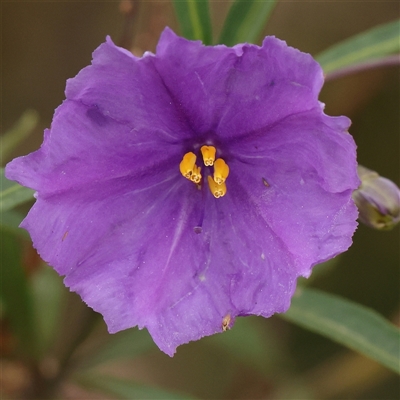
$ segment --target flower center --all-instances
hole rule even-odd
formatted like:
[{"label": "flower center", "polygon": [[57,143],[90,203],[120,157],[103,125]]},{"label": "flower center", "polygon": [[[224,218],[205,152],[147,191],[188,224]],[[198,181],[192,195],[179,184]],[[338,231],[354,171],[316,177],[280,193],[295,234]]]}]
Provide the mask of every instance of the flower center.
[{"label": "flower center", "polygon": [[[209,175],[207,177],[208,185],[211,192],[215,198],[219,198],[225,195],[227,190],[225,182],[229,174],[229,167],[222,158],[215,159],[216,153],[216,148],[213,146],[208,146],[204,145],[200,149],[205,167],[213,167],[213,176]],[[196,165],[197,156],[193,152],[189,152],[184,155],[179,167],[181,174],[186,178],[194,183],[200,185],[202,178],[201,171],[201,167]]]}]

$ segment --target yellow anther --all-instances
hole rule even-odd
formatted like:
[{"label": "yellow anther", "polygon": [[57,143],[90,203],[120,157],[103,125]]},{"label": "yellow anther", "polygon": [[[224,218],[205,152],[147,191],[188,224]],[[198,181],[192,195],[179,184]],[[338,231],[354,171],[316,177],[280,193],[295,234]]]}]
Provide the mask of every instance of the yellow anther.
[{"label": "yellow anther", "polygon": [[191,177],[190,175],[190,180],[195,183],[200,183],[202,177],[200,171],[201,173],[201,168],[195,165],[193,168],[193,171]]},{"label": "yellow anther", "polygon": [[229,168],[228,166],[223,159],[219,158],[215,161],[214,166],[214,180],[216,184],[221,185],[224,183],[227,178],[229,174]]},{"label": "yellow anther", "polygon": [[191,179],[191,177],[194,171],[196,159],[196,155],[192,152],[187,152],[184,156],[179,166],[181,174],[188,179]]},{"label": "yellow anther", "polygon": [[215,160],[216,148],[213,146],[207,146],[205,145],[200,148],[203,157],[204,165],[207,166],[211,166],[213,165]]},{"label": "yellow anther", "polygon": [[226,185],[225,183],[220,184],[220,185],[215,182],[210,175],[209,177],[208,175],[208,182],[210,190],[214,197],[217,198],[223,197],[226,193],[227,190]]}]

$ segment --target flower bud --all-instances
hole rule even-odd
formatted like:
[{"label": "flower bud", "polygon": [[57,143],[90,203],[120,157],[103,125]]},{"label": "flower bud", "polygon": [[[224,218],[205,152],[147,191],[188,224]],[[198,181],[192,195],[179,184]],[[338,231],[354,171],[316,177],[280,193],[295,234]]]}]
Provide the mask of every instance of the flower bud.
[{"label": "flower bud", "polygon": [[393,228],[400,220],[400,189],[391,181],[381,176],[377,173],[362,166],[358,166],[358,173],[362,183],[358,189],[353,192],[353,198],[359,210],[359,220],[369,226],[376,229],[385,230]]}]

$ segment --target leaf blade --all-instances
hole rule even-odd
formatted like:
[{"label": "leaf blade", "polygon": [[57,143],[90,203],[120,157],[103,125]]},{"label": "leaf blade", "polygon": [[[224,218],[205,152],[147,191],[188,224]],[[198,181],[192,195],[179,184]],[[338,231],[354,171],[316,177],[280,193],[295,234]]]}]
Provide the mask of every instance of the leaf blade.
[{"label": "leaf blade", "polygon": [[113,335],[109,336],[106,342],[96,349],[96,352],[92,354],[86,354],[84,360],[80,366],[81,369],[89,369],[108,362],[120,359],[133,359],[156,348],[152,338],[146,330],[138,330],[136,327],[125,331],[119,332]]},{"label": "leaf blade", "polygon": [[103,375],[92,375],[83,375],[77,378],[77,382],[82,386],[86,388],[100,390],[100,391],[118,396],[118,398],[130,400],[135,399],[153,399],[168,400],[172,399],[181,400],[189,400],[194,398],[190,396],[183,395],[167,390],[137,383],[132,381]]},{"label": "leaf blade", "polygon": [[0,211],[3,212],[11,209],[21,204],[34,199],[34,195],[35,191],[31,189],[22,186],[15,182],[8,180],[5,176],[4,172],[4,168],[0,168]]},{"label": "leaf blade", "polygon": [[218,43],[224,44],[228,46],[232,46],[238,43],[242,43],[246,42],[251,43],[255,43],[260,35],[264,27],[276,4],[276,0],[261,1],[253,0],[236,0],[232,5],[225,21],[219,38]]},{"label": "leaf blade", "polygon": [[25,217],[23,214],[18,212],[14,210],[8,210],[0,213],[0,225],[1,229],[7,230],[7,231],[16,236],[18,236],[24,239],[29,239],[30,238],[29,234],[26,230],[19,227],[21,223]]},{"label": "leaf blade", "polygon": [[279,314],[282,318],[309,330],[318,333],[367,356],[377,361],[395,372],[400,373],[400,330],[373,310],[342,298],[313,289],[300,288],[293,298],[291,308],[284,314]]},{"label": "leaf blade", "polygon": [[0,296],[5,306],[5,310],[10,322],[11,327],[14,333],[19,340],[20,347],[24,355],[33,359],[37,359],[37,332],[35,328],[34,311],[32,304],[32,293],[22,265],[22,252],[21,245],[11,233],[4,229],[0,229],[1,245],[0,257],[1,271],[1,275]]},{"label": "leaf blade", "polygon": [[31,134],[37,125],[39,121],[39,117],[38,113],[34,110],[28,108],[21,116],[11,129],[5,132],[1,140],[0,153],[0,159],[3,159],[9,156],[12,151],[26,138]]},{"label": "leaf blade", "polygon": [[221,350],[234,360],[238,360],[241,364],[246,365],[251,368],[254,368],[264,374],[269,374],[272,370],[276,371],[280,367],[279,363],[285,360],[286,356],[276,339],[274,330],[271,327],[270,331],[266,330],[264,326],[260,325],[259,320],[255,317],[247,317],[245,318],[237,318],[233,328],[222,334],[209,336],[205,341],[217,350]]},{"label": "leaf blade", "polygon": [[380,58],[400,51],[400,39],[399,35],[400,29],[400,19],[386,24],[383,24],[349,38],[329,48],[316,56],[316,60],[320,63],[325,73],[328,74],[334,71],[353,65],[370,60]]},{"label": "leaf blade", "polygon": [[181,30],[183,36],[188,39],[193,40],[201,40],[205,44],[212,44],[212,31],[208,0],[174,0],[174,6]]},{"label": "leaf blade", "polygon": [[32,303],[34,312],[36,329],[38,333],[37,346],[40,355],[44,355],[52,344],[61,321],[60,320],[62,313],[62,307],[65,293],[65,289],[61,278],[53,269],[46,265],[42,265],[40,269],[36,272],[32,278]]}]

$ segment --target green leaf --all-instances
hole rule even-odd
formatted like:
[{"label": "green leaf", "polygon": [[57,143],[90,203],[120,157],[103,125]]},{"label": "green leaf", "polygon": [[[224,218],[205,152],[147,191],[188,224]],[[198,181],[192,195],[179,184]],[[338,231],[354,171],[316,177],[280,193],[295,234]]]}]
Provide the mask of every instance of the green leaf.
[{"label": "green leaf", "polygon": [[174,4],[182,34],[185,38],[193,40],[202,40],[204,44],[212,44],[212,32],[208,0],[174,0]]},{"label": "green leaf", "polygon": [[34,110],[26,110],[19,119],[13,127],[4,134],[1,140],[0,153],[0,159],[3,159],[9,155],[13,149],[17,147],[20,142],[21,142],[32,133],[34,129],[37,125],[39,118],[38,113]]},{"label": "green leaf", "polygon": [[102,346],[96,348],[96,352],[91,355],[86,355],[84,363],[79,367],[83,368],[90,368],[113,360],[125,358],[126,359],[133,359],[151,350],[156,348],[152,339],[147,330],[140,330],[133,328],[128,330],[117,333],[113,335],[109,335],[106,343]]},{"label": "green leaf", "polygon": [[112,377],[103,375],[89,375],[85,374],[76,379],[80,385],[86,388],[118,396],[116,398],[134,400],[132,399],[168,400],[174,399],[175,400],[189,400],[194,398],[187,395],[183,395],[167,390],[156,388],[151,386],[143,385],[127,380]]},{"label": "green leaf", "polygon": [[35,192],[34,190],[24,187],[16,183],[5,178],[4,172],[4,168],[0,168],[0,211],[3,212],[11,209],[21,204],[34,199],[33,195]]},{"label": "green leaf", "polygon": [[228,46],[232,46],[238,43],[248,42],[249,43],[255,43],[259,37],[268,20],[269,17],[276,4],[276,0],[266,0],[262,1],[256,0],[235,0],[232,5],[223,26],[221,34],[219,38],[218,43],[224,44]]},{"label": "green leaf", "polygon": [[329,48],[316,56],[316,60],[321,64],[325,74],[353,65],[370,60],[380,58],[400,51],[400,19],[392,22],[378,26],[372,29],[345,40]]},{"label": "green leaf", "polygon": [[265,324],[261,326],[259,319],[255,317],[247,317],[245,318],[237,318],[232,329],[217,335],[213,335],[204,339],[205,343],[213,345],[216,349],[220,349],[242,363],[247,365],[252,368],[255,368],[267,375],[272,369],[277,370],[277,365],[285,360],[285,355],[277,342],[272,329],[269,331],[265,329]]},{"label": "green leaf", "polygon": [[55,334],[60,323],[61,312],[63,296],[66,292],[60,276],[51,268],[44,264],[41,269],[34,275],[32,280],[33,294],[33,301],[35,320],[38,332],[38,348],[43,355],[53,342]]},{"label": "green leaf", "polygon": [[13,210],[9,210],[4,212],[0,213],[0,226],[4,229],[13,234],[21,237],[25,239],[29,239],[29,233],[24,229],[18,228],[25,216],[21,213]]},{"label": "green leaf", "polygon": [[279,314],[282,318],[297,324],[307,329],[323,335],[362,354],[375,360],[396,372],[400,374],[400,330],[374,311],[351,301],[313,289],[300,288],[296,293],[292,300],[291,308],[284,314]]},{"label": "green leaf", "polygon": [[18,339],[19,346],[25,356],[32,358],[36,358],[37,354],[37,336],[34,323],[34,317],[32,303],[32,294],[25,275],[22,264],[22,251],[21,246],[14,236],[4,229],[0,229],[1,243],[0,259],[1,267],[1,277],[0,294],[5,310],[5,314],[10,322],[11,328]]}]

